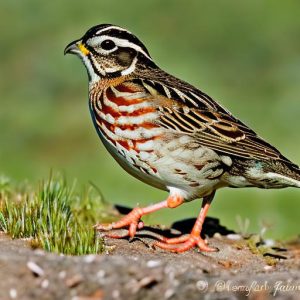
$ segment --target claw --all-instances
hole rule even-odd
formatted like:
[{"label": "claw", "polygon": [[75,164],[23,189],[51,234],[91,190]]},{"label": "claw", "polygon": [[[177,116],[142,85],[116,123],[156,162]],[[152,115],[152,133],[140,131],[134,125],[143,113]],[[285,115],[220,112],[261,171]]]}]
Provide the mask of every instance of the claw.
[{"label": "claw", "polygon": [[158,239],[160,239],[160,242],[167,244],[177,244],[185,242],[187,239],[188,241],[189,236],[188,234],[186,235],[182,235],[178,237],[172,238],[167,238],[162,236]]},{"label": "claw", "polygon": [[119,220],[119,221],[108,224],[97,224],[94,226],[95,230],[102,232],[110,231],[116,229],[128,228],[128,229],[121,233],[123,234],[107,233],[103,234],[103,236],[114,238],[123,238],[128,236],[132,239],[135,235],[138,229],[142,229],[144,226],[144,222],[140,220],[143,215],[156,211],[162,208],[168,207],[167,205],[167,201],[162,201],[164,202],[159,203],[143,208],[138,208],[140,207],[135,208],[128,214]]},{"label": "claw", "polygon": [[142,229],[144,226],[144,222],[142,221],[140,221],[137,226],[138,229]]},{"label": "claw", "polygon": [[198,247],[200,251],[207,252],[214,252],[218,251],[218,249],[207,246],[207,243],[200,237],[191,234],[187,236],[182,236],[178,238],[167,239],[163,242],[158,242],[154,243],[154,246],[158,247],[165,250],[169,250],[169,251],[178,253],[187,251],[196,246]]}]

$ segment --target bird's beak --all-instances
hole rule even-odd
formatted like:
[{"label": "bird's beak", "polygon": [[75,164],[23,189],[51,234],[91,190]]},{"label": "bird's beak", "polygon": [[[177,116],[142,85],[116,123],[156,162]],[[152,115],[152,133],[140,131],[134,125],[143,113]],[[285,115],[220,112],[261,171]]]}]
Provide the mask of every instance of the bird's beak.
[{"label": "bird's beak", "polygon": [[84,45],[81,40],[76,40],[67,45],[65,49],[64,50],[64,55],[69,54],[77,54],[85,56],[87,56],[90,52]]}]

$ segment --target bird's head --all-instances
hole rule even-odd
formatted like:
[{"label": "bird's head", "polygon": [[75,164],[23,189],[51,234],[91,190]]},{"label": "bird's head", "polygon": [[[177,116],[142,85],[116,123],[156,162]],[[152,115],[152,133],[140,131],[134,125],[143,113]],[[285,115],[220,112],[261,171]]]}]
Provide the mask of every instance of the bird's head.
[{"label": "bird's head", "polygon": [[116,78],[116,77],[128,75],[134,72],[137,66],[141,64],[151,66],[155,66],[150,56],[148,51],[141,41],[134,35],[125,29],[120,27],[108,24],[102,24],[90,28],[81,39],[76,40],[67,45],[64,51],[65,54],[70,53],[75,54],[81,58],[87,69],[90,81],[93,82],[103,78]]}]

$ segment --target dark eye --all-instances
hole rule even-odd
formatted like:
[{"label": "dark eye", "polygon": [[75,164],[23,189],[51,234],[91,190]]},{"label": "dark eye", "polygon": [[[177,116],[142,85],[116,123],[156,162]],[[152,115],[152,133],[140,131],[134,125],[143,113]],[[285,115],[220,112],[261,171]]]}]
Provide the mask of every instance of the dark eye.
[{"label": "dark eye", "polygon": [[100,44],[102,45],[100,45],[102,49],[107,50],[111,50],[116,47],[115,43],[111,40],[105,40]]}]

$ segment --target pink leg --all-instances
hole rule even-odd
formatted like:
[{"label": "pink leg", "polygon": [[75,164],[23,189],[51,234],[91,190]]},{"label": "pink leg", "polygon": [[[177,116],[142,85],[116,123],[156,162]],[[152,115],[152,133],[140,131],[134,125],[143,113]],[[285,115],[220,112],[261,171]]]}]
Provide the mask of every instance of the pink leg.
[{"label": "pink leg", "polygon": [[214,193],[209,196],[203,199],[202,207],[199,215],[190,234],[191,235],[185,235],[177,238],[165,239],[160,242],[156,242],[154,245],[160,248],[174,252],[184,252],[196,246],[202,251],[210,252],[217,251],[217,249],[209,247],[205,241],[200,236],[205,218],[209,208],[214,195]]},{"label": "pink leg", "polygon": [[141,229],[144,225],[142,221],[140,221],[141,217],[145,215],[156,211],[163,208],[174,208],[182,204],[184,200],[182,196],[175,194],[177,195],[169,195],[168,199],[162,202],[142,208],[134,208],[130,213],[119,220],[119,221],[108,224],[98,224],[94,226],[95,229],[101,231],[107,231],[115,229],[119,229],[125,227],[129,227],[128,231],[127,231],[120,235],[114,234],[107,234],[108,237],[115,238],[122,238],[128,236],[132,238],[135,236],[137,229]]}]

